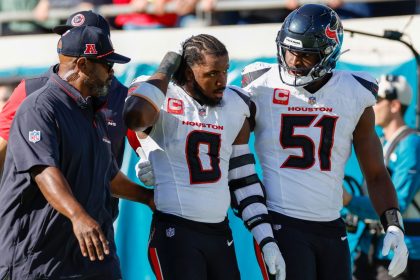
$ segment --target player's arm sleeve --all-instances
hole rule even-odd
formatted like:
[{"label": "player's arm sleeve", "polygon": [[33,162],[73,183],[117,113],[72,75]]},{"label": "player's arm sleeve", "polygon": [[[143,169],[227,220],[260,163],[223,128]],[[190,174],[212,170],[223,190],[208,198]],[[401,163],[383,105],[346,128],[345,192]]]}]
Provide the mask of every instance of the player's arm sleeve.
[{"label": "player's arm sleeve", "polygon": [[146,76],[140,76],[133,81],[130,86],[128,92],[128,98],[134,96],[142,98],[146,100],[154,107],[156,111],[159,111],[165,100],[165,95],[158,87],[144,80]]},{"label": "player's arm sleeve", "polygon": [[142,81],[144,78],[139,77],[131,84],[128,90],[128,96],[125,101],[123,112],[123,118],[126,125],[129,128],[136,131],[143,131],[152,126],[156,123],[159,117],[159,113],[162,106],[165,101],[165,94],[157,87],[146,81]]},{"label": "player's arm sleeve", "polygon": [[255,159],[247,144],[241,145],[234,145],[232,155],[229,164],[229,186],[231,193],[232,203],[232,207],[236,214],[243,219],[245,225],[252,233],[261,248],[266,244],[274,241],[271,225],[271,220],[266,205],[266,201],[264,188],[255,171]]},{"label": "player's arm sleeve", "polygon": [[28,172],[33,166],[48,166],[59,167],[59,143],[58,134],[59,134],[55,119],[52,113],[46,110],[39,110],[35,108],[31,108],[25,107],[16,114],[14,123],[11,130],[10,137],[14,141],[10,141],[9,145],[17,168],[17,172]]},{"label": "player's arm sleeve", "polygon": [[8,141],[11,125],[14,118],[17,110],[20,105],[26,97],[25,80],[22,80],[18,86],[14,90],[12,94],[0,112],[0,135],[4,140]]}]

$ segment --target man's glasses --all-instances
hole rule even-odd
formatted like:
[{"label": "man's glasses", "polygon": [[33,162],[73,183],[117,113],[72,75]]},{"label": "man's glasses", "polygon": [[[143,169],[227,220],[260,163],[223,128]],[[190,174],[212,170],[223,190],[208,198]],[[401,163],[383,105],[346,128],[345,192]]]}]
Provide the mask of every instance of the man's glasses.
[{"label": "man's glasses", "polygon": [[88,59],[91,61],[95,63],[98,63],[106,66],[109,73],[111,71],[114,65],[114,64],[115,63],[111,62],[105,60],[95,59]]}]

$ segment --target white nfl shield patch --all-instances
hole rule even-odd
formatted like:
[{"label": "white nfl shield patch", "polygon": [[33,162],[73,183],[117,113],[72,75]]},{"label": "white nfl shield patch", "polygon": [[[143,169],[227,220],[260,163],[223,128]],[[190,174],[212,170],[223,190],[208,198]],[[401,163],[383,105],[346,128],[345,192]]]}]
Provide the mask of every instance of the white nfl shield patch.
[{"label": "white nfl shield patch", "polygon": [[36,130],[34,130],[29,132],[29,141],[33,143],[39,142],[41,139],[41,132]]},{"label": "white nfl shield patch", "polygon": [[316,97],[311,96],[311,97],[308,98],[308,103],[311,105],[315,105],[316,103]]}]

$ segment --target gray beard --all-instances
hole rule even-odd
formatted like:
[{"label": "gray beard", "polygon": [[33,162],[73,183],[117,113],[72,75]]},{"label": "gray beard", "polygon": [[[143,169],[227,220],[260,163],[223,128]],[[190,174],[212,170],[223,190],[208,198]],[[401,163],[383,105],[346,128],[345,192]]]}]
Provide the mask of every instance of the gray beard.
[{"label": "gray beard", "polygon": [[111,80],[107,82],[106,83],[106,84],[102,86],[94,85],[91,83],[89,78],[84,80],[84,83],[91,87],[92,96],[99,97],[104,97],[108,95],[111,82]]},{"label": "gray beard", "polygon": [[103,97],[108,95],[109,91],[109,86],[107,85],[103,85],[105,86],[99,87],[96,89],[97,95],[95,96],[99,97]]}]

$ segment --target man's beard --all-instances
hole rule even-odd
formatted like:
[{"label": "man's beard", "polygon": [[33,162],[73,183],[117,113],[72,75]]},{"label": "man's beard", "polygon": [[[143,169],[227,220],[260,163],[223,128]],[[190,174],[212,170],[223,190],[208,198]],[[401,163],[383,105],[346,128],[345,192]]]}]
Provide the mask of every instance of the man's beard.
[{"label": "man's beard", "polygon": [[104,97],[108,95],[109,91],[109,85],[105,85],[101,87],[98,87],[97,90],[97,95],[95,96],[100,97]]},{"label": "man's beard", "polygon": [[194,97],[196,100],[197,98],[199,102],[210,107],[214,107],[218,105],[220,105],[222,99],[217,100],[211,99],[205,95],[204,94],[201,89],[197,82],[196,82],[194,78],[193,87],[193,91]]},{"label": "man's beard", "polygon": [[91,89],[92,96],[97,97],[104,97],[108,95],[110,86],[111,84],[111,79],[107,81],[106,81],[104,85],[98,85],[94,83],[92,83],[90,78],[88,78],[84,80],[84,83],[90,87]]}]

